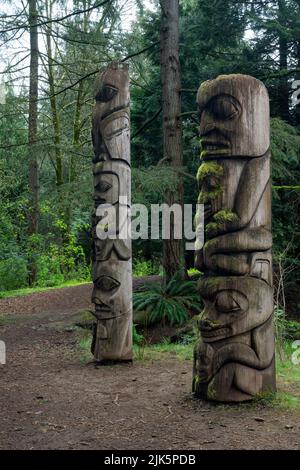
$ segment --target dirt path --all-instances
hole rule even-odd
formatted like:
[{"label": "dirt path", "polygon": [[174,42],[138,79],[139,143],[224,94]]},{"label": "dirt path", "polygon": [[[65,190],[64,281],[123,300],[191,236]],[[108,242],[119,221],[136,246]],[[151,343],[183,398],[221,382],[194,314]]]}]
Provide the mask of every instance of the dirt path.
[{"label": "dirt path", "polygon": [[[42,292],[38,292],[23,296],[6,298],[0,299],[0,314],[26,314],[62,312],[76,313],[83,310],[87,310],[92,308],[91,299],[92,287],[92,283],[87,283],[70,287],[52,289]],[[160,282],[160,276],[146,276],[148,277],[133,278],[133,290],[137,290],[146,282]]]},{"label": "dirt path", "polygon": [[5,323],[0,329],[0,339],[6,341],[7,353],[7,364],[0,366],[0,449],[227,449],[296,449],[300,447],[300,412],[276,410],[252,405],[234,406],[214,406],[191,398],[191,361],[184,361],[168,355],[154,362],[136,362],[132,365],[97,367],[82,360],[82,352],[78,346],[78,332],[71,329],[72,315],[59,311],[53,315],[48,313],[8,316]]}]

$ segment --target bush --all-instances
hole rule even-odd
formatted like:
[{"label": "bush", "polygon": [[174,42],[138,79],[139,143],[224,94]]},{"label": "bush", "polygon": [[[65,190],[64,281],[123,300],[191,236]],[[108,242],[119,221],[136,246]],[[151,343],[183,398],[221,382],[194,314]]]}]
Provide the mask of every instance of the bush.
[{"label": "bush", "polygon": [[0,260],[0,291],[11,290],[22,288],[27,286],[28,279],[27,262],[24,258],[20,256],[15,255],[10,258],[4,260]]},{"label": "bush", "polygon": [[149,276],[153,275],[158,274],[159,271],[152,261],[146,260],[138,260],[138,259],[133,261],[133,276],[138,277]]},{"label": "bush", "polygon": [[133,324],[132,331],[132,336],[133,344],[138,346],[142,344],[144,340],[145,339],[143,335],[138,333],[137,329],[135,324]]},{"label": "bush", "polygon": [[196,281],[189,280],[183,282],[178,272],[165,286],[157,283],[146,283],[142,292],[133,293],[133,306],[138,311],[146,311],[149,317],[150,323],[155,323],[160,321],[163,323],[168,323],[172,325],[178,324],[182,324],[194,313],[199,313],[202,307],[199,295],[196,289]]},{"label": "bush", "polygon": [[65,281],[65,277],[61,270],[61,266],[59,257],[56,248],[52,246],[48,253],[40,255],[37,260],[37,276],[36,285],[39,287],[52,287],[61,284]]}]

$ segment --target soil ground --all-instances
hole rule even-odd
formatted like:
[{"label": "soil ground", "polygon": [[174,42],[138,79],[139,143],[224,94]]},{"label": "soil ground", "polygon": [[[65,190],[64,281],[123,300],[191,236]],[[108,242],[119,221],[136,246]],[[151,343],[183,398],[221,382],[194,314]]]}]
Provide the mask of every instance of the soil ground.
[{"label": "soil ground", "polygon": [[175,449],[300,449],[300,410],[279,409],[259,404],[229,405],[215,405],[193,399],[191,392],[192,361],[182,359],[167,353],[154,360],[136,361],[132,364],[109,366],[96,366],[79,345],[80,332],[74,326],[79,311],[87,307],[84,298],[89,299],[90,287],[78,286],[58,291],[54,290],[36,294],[34,300],[30,297],[0,300],[1,323],[0,330],[0,339],[5,341],[7,350],[7,365],[0,365],[0,449]]}]

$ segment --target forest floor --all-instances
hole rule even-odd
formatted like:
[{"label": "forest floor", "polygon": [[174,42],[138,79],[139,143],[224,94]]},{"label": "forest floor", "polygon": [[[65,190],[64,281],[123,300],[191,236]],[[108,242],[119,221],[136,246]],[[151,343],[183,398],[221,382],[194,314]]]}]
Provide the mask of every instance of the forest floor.
[{"label": "forest floor", "polygon": [[[0,300],[0,339],[6,342],[7,364],[0,367],[0,449],[193,449],[300,449],[300,407],[294,408],[289,401],[282,405],[270,402],[238,405],[216,405],[194,399],[191,393],[192,367],[191,348],[173,345],[151,346],[136,349],[136,359],[133,364],[109,366],[95,366],[87,347],[90,333],[76,326],[78,319],[78,308],[83,302],[83,293],[80,287],[60,293],[64,301],[60,303],[53,289],[46,300],[42,292],[40,300],[35,300],[36,311],[30,311],[28,297],[22,297],[22,301],[10,299],[10,312],[5,312],[7,299]],[[280,373],[279,386],[281,396],[300,397],[300,383],[287,381]],[[65,308],[69,294],[70,298],[69,308]]]}]

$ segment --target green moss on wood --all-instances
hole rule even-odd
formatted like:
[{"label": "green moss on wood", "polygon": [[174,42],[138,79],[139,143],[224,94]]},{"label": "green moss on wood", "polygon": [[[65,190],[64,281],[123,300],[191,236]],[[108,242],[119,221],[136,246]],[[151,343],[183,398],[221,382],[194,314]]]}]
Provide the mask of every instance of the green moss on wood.
[{"label": "green moss on wood", "polygon": [[208,398],[212,399],[216,399],[217,394],[216,390],[214,386],[214,381],[213,381],[208,385],[208,389],[207,394]]},{"label": "green moss on wood", "polygon": [[198,199],[198,203],[203,204],[207,203],[211,201],[223,192],[221,191],[223,191],[221,186],[217,186],[213,191],[206,191],[202,190],[200,194]]},{"label": "green moss on wood", "polygon": [[213,216],[214,221],[207,224],[206,229],[206,233],[209,234],[216,233],[222,228],[223,228],[225,223],[228,222],[232,222],[238,220],[238,218],[237,214],[233,213],[232,211],[222,210],[218,212]]},{"label": "green moss on wood", "polygon": [[218,229],[219,225],[215,222],[212,222],[208,224],[207,225],[205,229],[206,233],[209,234],[215,233]]},{"label": "green moss on wood", "polygon": [[234,213],[234,212],[226,210],[221,210],[214,215],[214,220],[218,223],[223,223],[229,221],[236,221],[238,218],[237,214]]},{"label": "green moss on wood", "polygon": [[192,378],[193,384],[193,389],[195,392],[195,388],[196,390],[198,383],[199,385],[200,380],[199,376],[195,374],[194,376],[193,374],[193,380]]},{"label": "green moss on wood", "polygon": [[219,177],[223,175],[223,167],[220,165],[214,162],[206,162],[202,163],[198,170],[197,177],[198,183],[202,183],[204,179],[208,176],[214,176]]}]

